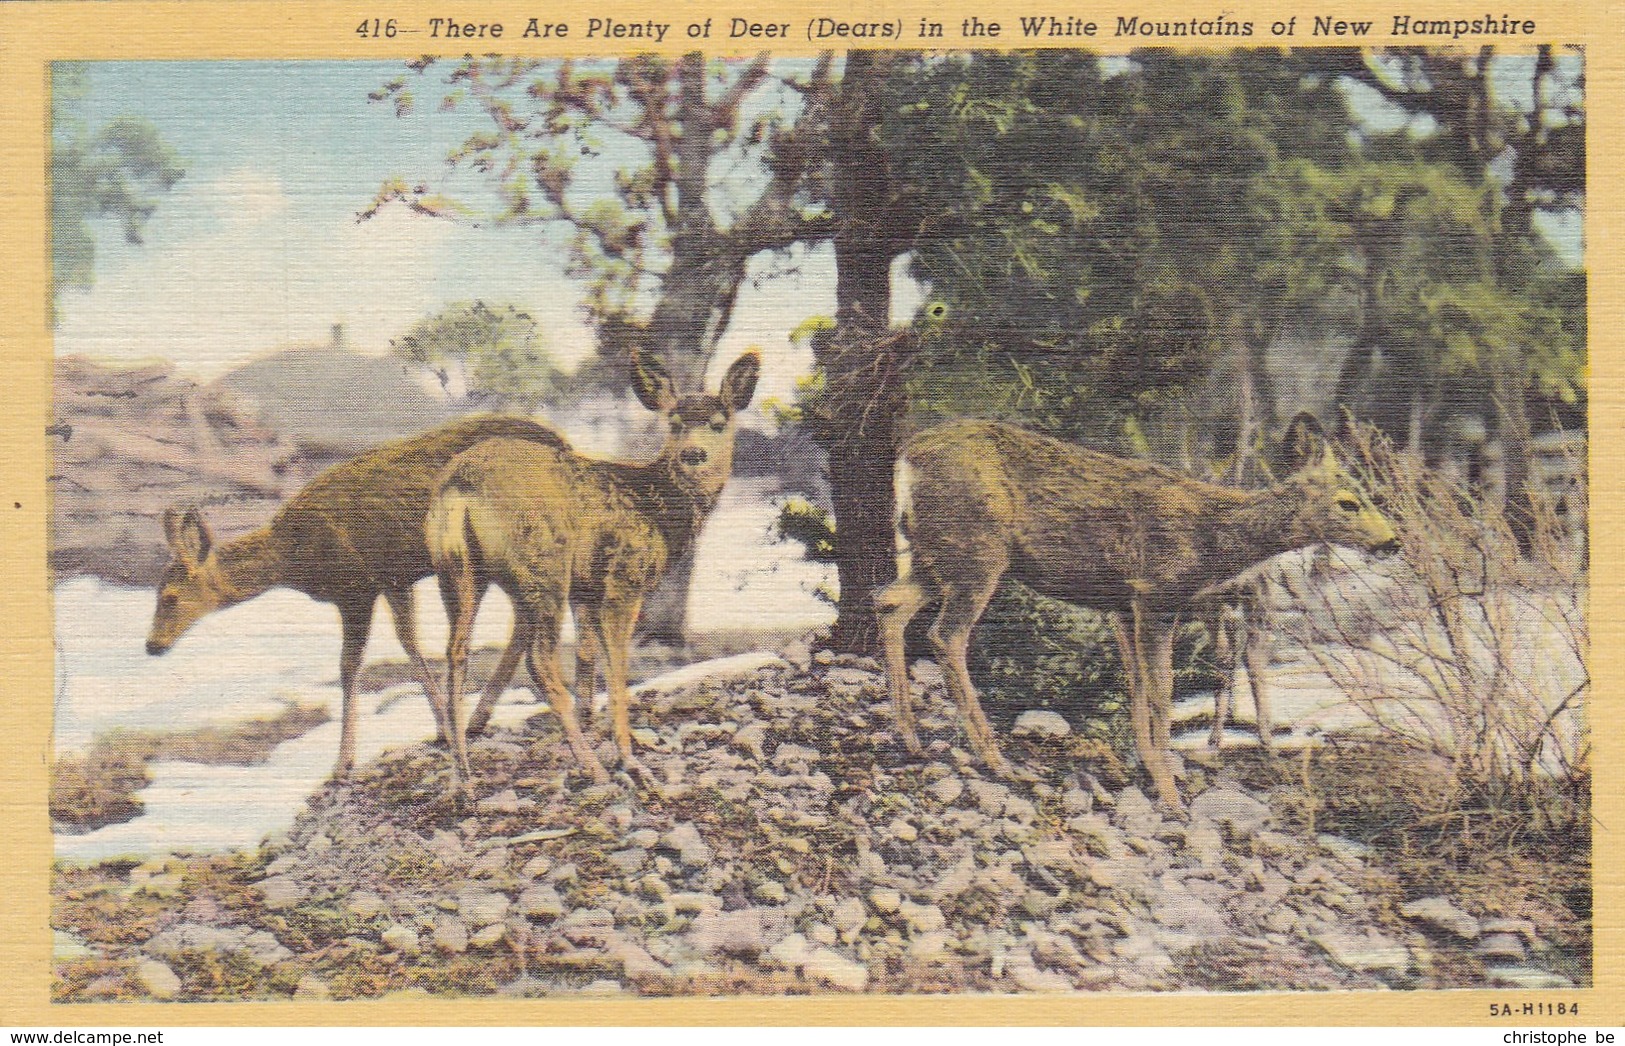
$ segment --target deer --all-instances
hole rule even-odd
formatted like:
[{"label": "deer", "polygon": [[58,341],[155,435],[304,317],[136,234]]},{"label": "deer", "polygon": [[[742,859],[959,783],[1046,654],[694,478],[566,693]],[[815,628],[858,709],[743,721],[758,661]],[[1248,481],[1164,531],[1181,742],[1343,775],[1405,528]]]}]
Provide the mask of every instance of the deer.
[{"label": "deer", "polygon": [[929,639],[975,755],[994,773],[1012,777],[969,677],[966,656],[969,637],[1001,579],[1010,576],[1042,594],[1101,611],[1109,617],[1128,684],[1131,724],[1137,753],[1163,807],[1176,814],[1183,811],[1171,763],[1169,740],[1173,682],[1172,647],[1179,618],[1204,590],[1284,551],[1325,543],[1349,545],[1383,555],[1398,549],[1396,530],[1340,463],[1315,418],[1303,413],[1290,424],[1287,445],[1294,450],[1291,475],[1264,490],[1248,491],[1203,482],[1153,463],[1094,452],[998,421],[958,420],[923,431],[907,441],[895,465],[897,580],[876,593],[887,679],[898,731],[910,754],[922,753],[912,709],[904,636],[908,623],[932,601],[940,605]]},{"label": "deer", "polygon": [[595,459],[532,441],[494,438],[456,456],[440,476],[425,523],[425,534],[449,622],[446,690],[453,790],[471,791],[471,773],[463,731],[458,730],[471,632],[480,599],[491,584],[507,593],[532,643],[525,656],[530,673],[558,716],[573,756],[597,784],[607,783],[610,776],[588,744],[576,716],[576,698],[564,683],[558,653],[564,610],[573,609],[577,631],[602,660],[613,735],[621,768],[634,776],[647,777],[632,748],[628,670],[632,640],[642,603],[671,564],[693,545],[731,474],[736,417],[752,400],[761,362],[755,350],[743,354],[726,372],[718,394],[678,394],[663,364],[639,348],[632,353],[632,388],[638,400],[666,423],[665,441],[652,461],[641,462]]},{"label": "deer", "polygon": [[[228,542],[217,542],[198,507],[174,507],[166,510],[162,522],[172,558],[159,579],[155,612],[146,643],[148,655],[163,655],[202,618],[278,587],[290,588],[338,608],[343,636],[340,657],[343,724],[334,776],[343,779],[354,769],[358,708],[354,690],[379,595],[385,596],[393,617],[396,634],[433,709],[441,741],[447,740],[441,688],[421,653],[416,636],[412,585],[433,572],[424,537],[424,522],[436,478],[452,457],[487,439],[499,437],[560,451],[570,446],[561,435],[538,423],[518,417],[480,415],[462,418],[418,436],[380,446],[323,471],[284,505],[265,526]],[[497,696],[505,690],[529,641],[519,622],[488,688]]]}]

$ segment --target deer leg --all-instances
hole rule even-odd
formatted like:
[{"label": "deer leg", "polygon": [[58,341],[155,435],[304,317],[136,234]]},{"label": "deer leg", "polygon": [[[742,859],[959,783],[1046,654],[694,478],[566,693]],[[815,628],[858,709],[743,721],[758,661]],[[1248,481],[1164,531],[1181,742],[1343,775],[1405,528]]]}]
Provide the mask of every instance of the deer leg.
[{"label": "deer leg", "polygon": [[928,596],[918,583],[908,577],[882,588],[874,597],[880,621],[887,679],[898,731],[909,752],[919,756],[923,750],[918,738],[913,711],[905,644],[906,627],[928,600]]},{"label": "deer leg", "polygon": [[959,706],[972,747],[990,769],[1001,776],[1011,776],[1011,769],[998,747],[994,733],[984,714],[969,675],[967,657],[969,637],[997,587],[1003,564],[998,571],[959,586],[945,595],[941,611],[931,630],[931,636],[950,691]]},{"label": "deer leg", "polygon": [[1152,621],[1150,611],[1139,597],[1132,601],[1129,621],[1114,617],[1125,674],[1129,682],[1131,702],[1131,721],[1140,758],[1164,806],[1177,813],[1183,809],[1168,757],[1168,722],[1172,697],[1172,630],[1170,622]]},{"label": "deer leg", "polygon": [[558,656],[558,614],[538,613],[528,660],[529,670],[560,720],[567,742],[577,760],[597,784],[609,783],[609,775],[590,747],[577,719],[575,697],[564,684]]},{"label": "deer leg", "polygon": [[437,733],[436,743],[445,743],[446,737],[443,731],[445,697],[438,682],[431,671],[418,645],[415,623],[415,602],[412,589],[408,587],[397,589],[386,589],[384,594],[390,608],[398,641],[406,653],[429,702],[435,718]]},{"label": "deer leg", "polygon": [[612,731],[623,767],[634,773],[645,773],[633,754],[629,720],[630,692],[628,686],[629,657],[634,630],[640,606],[640,600],[628,599],[623,601],[606,602],[599,610],[597,632],[604,660]]},{"label": "deer leg", "polygon": [[575,607],[576,632],[574,689],[579,699],[583,728],[590,729],[595,716],[596,672],[598,657],[598,612],[596,606],[584,604]]},{"label": "deer leg", "polygon": [[478,737],[485,732],[495,705],[510,684],[516,672],[520,661],[532,642],[535,625],[526,612],[516,604],[514,608],[515,617],[513,630],[510,639],[492,676],[488,681],[477,706],[469,721],[466,732],[469,736]]},{"label": "deer leg", "polygon": [[453,787],[467,793],[471,787],[465,735],[461,725],[461,704],[473,624],[482,587],[475,578],[471,565],[463,562],[439,574],[439,585],[449,624],[447,648],[447,678],[446,699],[440,728],[447,738],[452,762]]},{"label": "deer leg", "polygon": [[370,630],[373,607],[370,603],[364,606],[340,606],[342,634],[340,677],[342,698],[341,709],[341,736],[334,777],[340,779],[348,777],[354,766],[357,734],[358,704],[355,693],[359,668]]},{"label": "deer leg", "polygon": [[1273,721],[1267,677],[1269,658],[1269,636],[1267,630],[1258,626],[1256,616],[1253,627],[1249,629],[1245,642],[1244,653],[1249,683],[1253,694],[1260,745],[1266,755],[1273,754]]},{"label": "deer leg", "polygon": [[1214,658],[1219,679],[1216,686],[1214,719],[1209,742],[1211,748],[1218,750],[1222,747],[1223,735],[1233,698],[1234,676],[1236,666],[1235,645],[1232,640],[1232,632],[1225,610],[1220,609],[1209,618],[1208,627],[1214,643]]}]

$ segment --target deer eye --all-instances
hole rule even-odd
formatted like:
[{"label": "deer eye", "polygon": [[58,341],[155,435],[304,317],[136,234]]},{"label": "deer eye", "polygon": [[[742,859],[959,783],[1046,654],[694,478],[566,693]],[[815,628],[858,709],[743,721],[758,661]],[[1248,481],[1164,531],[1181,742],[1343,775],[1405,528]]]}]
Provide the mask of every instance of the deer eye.
[{"label": "deer eye", "polygon": [[681,419],[676,415],[669,416],[669,425],[671,433],[676,434],[680,433],[683,427]]},{"label": "deer eye", "polygon": [[715,420],[710,423],[710,427],[713,432],[720,433],[724,431],[726,427],[726,421],[715,421]]},{"label": "deer eye", "polygon": [[1337,497],[1336,504],[1339,509],[1346,513],[1354,513],[1360,510],[1360,505],[1358,499],[1348,494],[1342,494]]},{"label": "deer eye", "polygon": [[163,594],[160,600],[160,604],[162,608],[167,610],[175,608],[179,602],[178,596],[175,593],[171,592]]}]

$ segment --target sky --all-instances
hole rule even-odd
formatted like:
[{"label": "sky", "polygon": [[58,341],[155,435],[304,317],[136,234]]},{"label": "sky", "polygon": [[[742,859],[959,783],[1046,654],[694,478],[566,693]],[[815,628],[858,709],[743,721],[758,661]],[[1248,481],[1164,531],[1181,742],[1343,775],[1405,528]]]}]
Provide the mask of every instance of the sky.
[{"label": "sky", "polygon": [[[477,200],[482,184],[476,174],[445,182],[443,157],[476,125],[477,117],[424,105],[404,119],[366,95],[403,71],[399,62],[111,62],[90,64],[84,114],[92,127],[123,114],[148,119],[181,155],[187,175],[159,204],[140,247],[128,245],[110,228],[99,229],[94,285],[87,291],[68,290],[61,301],[55,351],[126,363],[162,356],[203,380],[278,349],[326,342],[333,324],[343,324],[351,347],[378,354],[415,322],[459,300],[518,305],[538,318],[554,358],[567,367],[591,351],[592,338],[578,307],[579,289],[562,273],[563,254],[534,228],[468,225],[418,216],[396,206],[365,222],[356,219],[389,177],[425,181]],[[746,281],[731,329],[716,354],[712,381],[746,347],[764,349],[766,368],[758,399],[786,398],[811,361],[787,337],[804,319],[834,313],[834,257],[827,247],[794,259],[792,275]],[[894,272],[893,322],[905,322],[923,296],[898,265]],[[1580,261],[1579,215],[1555,222],[1551,236],[1571,263]],[[771,269],[757,264],[753,278]]]},{"label": "sky", "polygon": [[[333,324],[343,323],[348,344],[362,352],[381,353],[413,323],[456,301],[518,304],[539,319],[550,351],[567,367],[591,351],[592,338],[579,309],[579,288],[562,273],[563,254],[534,228],[473,225],[419,216],[395,206],[364,222],[356,219],[389,177],[444,186],[444,157],[476,123],[460,113],[436,113],[432,104],[400,119],[389,104],[368,103],[366,94],[404,71],[399,62],[116,62],[90,65],[83,111],[91,128],[119,115],[145,118],[179,152],[187,174],[159,203],[139,247],[125,244],[114,228],[98,228],[95,280],[90,290],[68,290],[61,299],[55,351],[125,364],[161,356],[196,378],[211,379],[246,361],[292,346],[326,343]],[[752,344],[766,350],[767,365],[758,399],[786,396],[810,361],[789,343],[788,333],[808,317],[834,313],[833,256],[827,248],[797,259],[796,274],[746,283],[732,328],[717,352],[718,372]],[[476,199],[482,183],[470,173],[449,184]],[[919,300],[902,286],[897,311],[906,318]]]}]

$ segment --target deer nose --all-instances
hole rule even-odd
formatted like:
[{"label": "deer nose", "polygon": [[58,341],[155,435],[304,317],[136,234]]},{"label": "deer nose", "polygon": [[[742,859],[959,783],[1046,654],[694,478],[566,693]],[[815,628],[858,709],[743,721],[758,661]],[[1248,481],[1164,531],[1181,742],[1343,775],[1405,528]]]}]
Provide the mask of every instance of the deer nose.
[{"label": "deer nose", "polygon": [[683,451],[680,455],[680,459],[683,464],[690,467],[694,467],[704,463],[707,459],[707,452],[702,449],[694,448],[690,448]]},{"label": "deer nose", "polygon": [[146,654],[155,656],[161,655],[167,652],[168,646],[155,640],[150,639],[145,644]]},{"label": "deer nose", "polygon": [[1393,555],[1399,551],[1401,546],[1397,538],[1393,538],[1375,547],[1372,551],[1380,557],[1385,558]]}]

